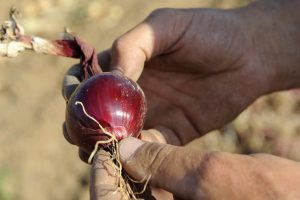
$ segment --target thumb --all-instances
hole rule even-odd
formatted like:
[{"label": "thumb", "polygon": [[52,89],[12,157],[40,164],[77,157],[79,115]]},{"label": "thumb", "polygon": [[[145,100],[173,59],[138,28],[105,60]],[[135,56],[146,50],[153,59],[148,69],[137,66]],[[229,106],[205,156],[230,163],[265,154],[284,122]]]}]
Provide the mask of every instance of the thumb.
[{"label": "thumb", "polygon": [[189,149],[185,147],[178,147],[170,145],[158,143],[144,142],[135,138],[126,138],[120,142],[120,153],[123,166],[126,172],[133,178],[137,180],[141,180],[150,176],[151,185],[157,187],[164,189],[170,192],[175,196],[187,199],[191,199],[198,196],[200,175],[199,168],[201,168],[201,164],[205,157],[205,154],[200,152]]},{"label": "thumb", "polygon": [[118,38],[114,43],[111,50],[111,70],[117,70],[122,71],[124,75],[136,81],[142,73],[145,62],[150,60],[156,56],[173,51],[170,47],[175,47],[175,45],[181,38],[184,34],[193,15],[193,12],[188,12],[188,14],[182,14],[182,11],[175,9],[159,9],[152,12],[145,20],[129,31]]},{"label": "thumb", "polygon": [[91,171],[90,182],[90,199],[93,200],[100,200],[98,199],[105,200],[119,200],[123,199],[122,196],[121,191],[120,193],[116,184],[117,180],[117,177],[113,174],[115,174],[114,168],[112,167],[113,165],[110,154],[104,150],[99,150],[96,154],[93,160]]},{"label": "thumb", "polygon": [[149,60],[152,55],[153,48],[154,44],[154,38],[152,29],[150,25],[144,22],[137,26],[127,33],[117,39],[114,43],[111,50],[111,70],[118,70],[124,73],[124,75],[129,77],[136,82],[143,70],[144,63]]}]

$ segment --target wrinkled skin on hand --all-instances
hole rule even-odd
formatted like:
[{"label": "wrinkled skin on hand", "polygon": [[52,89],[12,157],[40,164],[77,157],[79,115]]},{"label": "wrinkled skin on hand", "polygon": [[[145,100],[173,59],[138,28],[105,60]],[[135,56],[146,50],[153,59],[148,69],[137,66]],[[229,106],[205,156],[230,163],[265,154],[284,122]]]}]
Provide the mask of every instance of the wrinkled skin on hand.
[{"label": "wrinkled skin on hand", "polygon": [[[100,65],[106,70],[118,70],[139,83],[145,93],[148,105],[148,112],[144,129],[156,128],[160,133],[154,135],[171,144],[182,145],[214,129],[220,128],[233,119],[259,96],[266,92],[268,86],[264,82],[267,78],[258,56],[252,43],[252,39],[247,33],[245,21],[241,20],[235,11],[231,11],[204,9],[188,9],[184,10],[170,9],[161,9],[153,12],[139,25],[115,41],[111,49],[99,54]],[[69,73],[73,74],[73,80],[80,76],[79,70],[73,69]],[[65,96],[69,96],[70,89],[66,89]]]},{"label": "wrinkled skin on hand", "polygon": [[251,42],[252,38],[247,33],[245,22],[239,19],[237,14],[233,11],[194,9],[184,10],[162,9],[154,12],[142,23],[115,41],[113,48],[99,55],[104,66],[113,66],[110,68],[121,70],[128,76],[138,81],[146,95],[149,106],[145,128],[151,128],[155,127],[161,130],[168,143],[177,144],[184,144],[214,129],[220,128],[232,120],[244,109],[258,97],[266,92],[265,81],[267,76],[262,68],[260,59],[254,50],[255,48]]}]

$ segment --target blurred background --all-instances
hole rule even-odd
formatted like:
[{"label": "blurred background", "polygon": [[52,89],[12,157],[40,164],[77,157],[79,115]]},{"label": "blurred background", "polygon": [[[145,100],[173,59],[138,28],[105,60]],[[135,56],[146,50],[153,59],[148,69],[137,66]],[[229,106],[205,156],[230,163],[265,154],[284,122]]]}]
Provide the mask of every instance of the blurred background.
[{"label": "blurred background", "polygon": [[[77,154],[77,148],[67,143],[62,136],[62,123],[64,119],[65,102],[61,96],[61,84],[65,71],[77,60],[35,54],[31,52],[26,52],[13,59],[0,58],[0,184],[0,200],[30,200],[34,199],[45,200],[88,200],[89,166],[80,161]],[[12,0],[1,2],[0,13],[0,23],[8,18],[9,9],[14,4],[22,13],[22,23],[28,33],[55,40],[66,26],[90,43],[94,44],[98,51],[108,48],[116,37],[128,30],[146,17],[152,10],[162,7],[205,7],[230,8],[245,5],[250,0],[166,0],[162,1],[156,0],[147,1],[133,0],[124,1],[120,0],[92,0],[88,1],[70,0]],[[265,152],[300,161],[300,95],[298,90],[269,95],[258,100],[244,112],[232,123],[220,130],[207,135],[200,140],[194,141],[190,144],[192,148],[214,149],[239,153],[246,153]]]}]

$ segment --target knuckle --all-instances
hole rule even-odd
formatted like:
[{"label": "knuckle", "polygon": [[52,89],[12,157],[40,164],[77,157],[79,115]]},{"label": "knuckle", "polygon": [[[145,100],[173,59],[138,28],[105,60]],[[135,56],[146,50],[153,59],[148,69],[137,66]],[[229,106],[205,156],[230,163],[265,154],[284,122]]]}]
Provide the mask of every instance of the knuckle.
[{"label": "knuckle", "polygon": [[197,167],[196,172],[196,176],[198,180],[198,186],[196,187],[200,188],[208,182],[215,179],[218,175],[218,171],[220,170],[220,166],[222,166],[222,162],[224,162],[223,153],[218,151],[208,151],[210,152],[206,152],[203,156]]},{"label": "knuckle", "polygon": [[184,193],[189,195],[189,199],[206,199],[204,194],[203,185],[206,184],[202,181],[207,178],[207,174],[211,169],[213,165],[214,167],[218,156],[218,152],[206,152],[199,149],[194,149],[183,147],[174,152],[173,162],[182,164],[178,169],[182,172],[176,173],[178,177],[182,184],[182,188],[181,188]]},{"label": "knuckle", "polygon": [[204,154],[203,157],[199,163],[197,167],[197,169],[198,177],[203,178],[211,171],[211,169],[215,168],[221,160],[222,155],[221,152],[215,151],[209,151]]},{"label": "knuckle", "polygon": [[149,19],[150,19],[154,18],[159,17],[168,13],[174,9],[168,8],[159,8],[154,10],[149,14],[150,15],[146,18]]},{"label": "knuckle", "polygon": [[149,174],[156,176],[160,174],[166,172],[164,171],[168,169],[168,166],[173,162],[170,162],[170,156],[174,150],[171,145],[154,144],[154,143],[151,145],[149,145],[145,153],[149,159],[146,167]]},{"label": "knuckle", "polygon": [[120,36],[122,37],[117,38],[114,42],[112,46],[112,49],[116,50],[117,52],[121,51],[125,49],[127,49],[128,45],[128,43],[125,37],[124,36]]}]

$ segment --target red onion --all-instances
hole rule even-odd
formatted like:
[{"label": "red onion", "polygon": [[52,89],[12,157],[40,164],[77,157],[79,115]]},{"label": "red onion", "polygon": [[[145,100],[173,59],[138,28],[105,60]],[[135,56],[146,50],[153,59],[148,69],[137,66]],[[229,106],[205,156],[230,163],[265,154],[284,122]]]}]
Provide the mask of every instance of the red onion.
[{"label": "red onion", "polygon": [[69,135],[74,144],[79,146],[88,152],[92,151],[97,141],[105,140],[108,138],[99,127],[98,123],[108,132],[115,136],[118,141],[125,137],[132,136],[137,137],[142,129],[146,111],[146,105],[144,93],[138,85],[138,84],[126,77],[115,73],[107,73],[109,72],[95,75],[83,82],[74,92],[69,101],[66,116],[67,127]]}]

